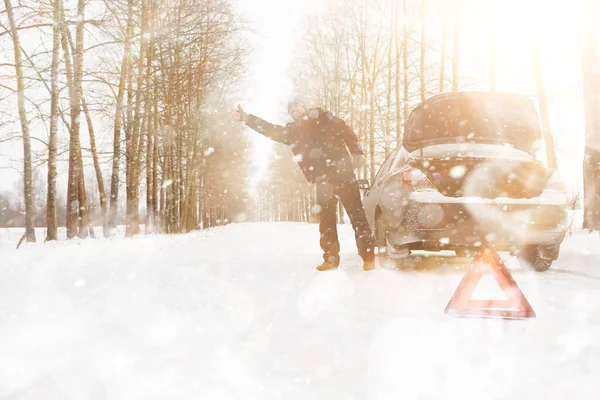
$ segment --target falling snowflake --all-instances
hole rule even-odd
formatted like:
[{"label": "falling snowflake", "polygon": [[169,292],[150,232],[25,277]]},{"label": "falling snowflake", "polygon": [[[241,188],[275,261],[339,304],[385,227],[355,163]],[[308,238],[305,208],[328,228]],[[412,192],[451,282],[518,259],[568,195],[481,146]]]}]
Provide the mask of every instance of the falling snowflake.
[{"label": "falling snowflake", "polygon": [[450,171],[450,176],[454,178],[454,179],[458,179],[464,176],[466,172],[466,167],[463,165],[458,165],[453,167],[452,167]]},{"label": "falling snowflake", "polygon": [[86,286],[86,281],[84,279],[80,279],[76,281],[75,280],[74,285],[75,287],[80,288]]}]

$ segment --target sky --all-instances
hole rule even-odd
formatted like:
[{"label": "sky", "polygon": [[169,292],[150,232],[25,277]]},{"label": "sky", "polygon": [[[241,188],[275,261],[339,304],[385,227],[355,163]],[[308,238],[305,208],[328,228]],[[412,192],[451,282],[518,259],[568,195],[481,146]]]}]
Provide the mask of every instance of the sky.
[{"label": "sky", "polygon": [[497,24],[497,90],[535,95],[536,90],[534,77],[531,66],[531,44],[528,38],[532,38],[538,46],[543,69],[544,81],[549,96],[552,128],[555,137],[559,168],[571,191],[577,191],[582,185],[582,164],[584,141],[584,117],[581,93],[582,16],[583,10],[583,0],[507,0],[500,1],[488,0],[463,0],[463,20],[461,34],[461,54],[460,75],[481,82],[479,89],[486,89],[489,75],[489,25],[494,17]]},{"label": "sky", "polygon": [[[535,95],[528,37],[537,38],[544,67],[544,79],[550,96],[553,129],[558,146],[559,167],[573,192],[581,186],[581,163],[583,150],[584,124],[581,95],[581,34],[582,0],[502,0],[462,0],[460,74],[464,82],[473,82],[472,89],[487,89],[489,72],[489,25],[494,19],[498,27],[497,51],[498,71],[497,89]],[[291,75],[293,58],[303,38],[306,16],[324,11],[326,0],[234,0],[239,11],[243,15],[252,31],[248,36],[253,51],[247,65],[247,78],[241,94],[241,104],[248,111],[276,123],[286,122],[286,103],[293,94]],[[22,167],[19,161],[22,148],[20,141],[0,144],[0,190],[12,190]],[[251,132],[256,163],[253,173],[255,183],[267,171],[270,141]],[[428,30],[432,36],[437,36],[442,27],[441,20],[428,20]]]},{"label": "sky", "polygon": [[[309,15],[322,11],[324,2],[317,0],[294,1],[290,0],[237,0],[239,9],[253,32],[248,35],[254,50],[249,60],[245,91],[242,95],[241,106],[248,112],[275,123],[285,123],[287,104],[294,94],[294,86],[292,80],[293,59],[296,51],[300,45],[305,32],[303,23]],[[271,142],[257,133],[251,132],[255,162],[255,169],[251,175],[250,190],[254,190],[255,186],[266,174],[269,161]]]}]

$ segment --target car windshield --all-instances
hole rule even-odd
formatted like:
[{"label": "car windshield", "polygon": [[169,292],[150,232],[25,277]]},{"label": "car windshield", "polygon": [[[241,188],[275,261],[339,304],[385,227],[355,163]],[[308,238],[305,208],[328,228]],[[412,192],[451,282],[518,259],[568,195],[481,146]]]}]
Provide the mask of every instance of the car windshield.
[{"label": "car windshield", "polygon": [[471,142],[480,143],[497,143],[509,144],[517,148],[527,151],[533,150],[541,136],[537,112],[529,99],[520,96],[480,94],[465,95],[436,98],[424,103],[411,114],[407,128],[405,139],[406,148],[410,151],[422,147],[426,144]]}]

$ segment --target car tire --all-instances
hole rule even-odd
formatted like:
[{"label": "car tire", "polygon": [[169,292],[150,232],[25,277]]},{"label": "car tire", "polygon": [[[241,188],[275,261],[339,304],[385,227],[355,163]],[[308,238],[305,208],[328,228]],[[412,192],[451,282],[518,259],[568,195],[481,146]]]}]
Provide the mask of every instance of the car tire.
[{"label": "car tire", "polygon": [[545,272],[551,267],[553,260],[549,259],[542,258],[540,249],[536,246],[527,246],[521,250],[517,256],[519,262],[522,267],[528,268],[532,268],[536,271],[541,272]]},{"label": "car tire", "polygon": [[382,218],[379,215],[376,219],[375,230],[375,242],[377,250],[377,259],[381,268],[397,268],[408,269],[413,265],[410,261],[410,251],[407,244],[405,249],[406,255],[399,258],[390,256],[388,248],[389,244],[387,238],[387,228]]},{"label": "car tire", "polygon": [[395,260],[389,256],[387,245],[387,240],[386,233],[387,229],[384,224],[383,219],[379,216],[377,216],[375,222],[375,242],[377,253],[377,260],[381,268],[392,268],[396,266]]}]

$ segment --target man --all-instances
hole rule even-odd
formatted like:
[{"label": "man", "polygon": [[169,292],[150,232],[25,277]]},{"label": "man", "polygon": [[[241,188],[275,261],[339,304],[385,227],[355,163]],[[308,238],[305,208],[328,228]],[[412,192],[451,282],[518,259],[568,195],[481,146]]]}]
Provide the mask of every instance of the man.
[{"label": "man", "polygon": [[348,150],[351,154],[356,168],[360,168],[364,162],[363,152],[356,135],[342,120],[319,108],[308,108],[297,98],[288,104],[288,112],[294,121],[284,126],[273,125],[256,116],[247,114],[238,104],[237,119],[256,131],[273,140],[290,146],[295,156],[294,158],[308,181],[316,184],[319,215],[320,244],[324,254],[324,261],[316,270],[323,271],[337,268],[340,260],[339,253],[340,248],[337,232],[337,200],[340,199],[350,219],[355,232],[355,237],[359,253],[364,262],[363,269],[367,271],[375,268],[374,257],[374,240],[361,201],[359,189]]}]

